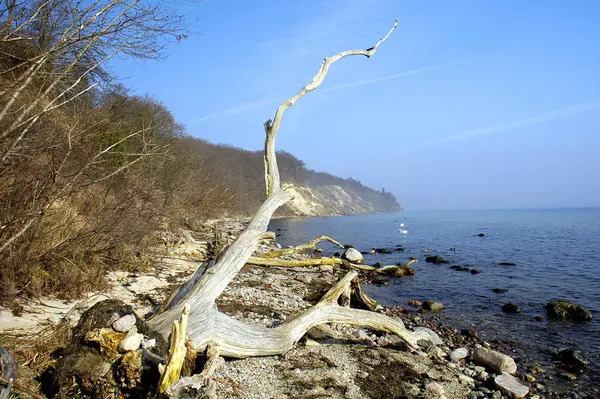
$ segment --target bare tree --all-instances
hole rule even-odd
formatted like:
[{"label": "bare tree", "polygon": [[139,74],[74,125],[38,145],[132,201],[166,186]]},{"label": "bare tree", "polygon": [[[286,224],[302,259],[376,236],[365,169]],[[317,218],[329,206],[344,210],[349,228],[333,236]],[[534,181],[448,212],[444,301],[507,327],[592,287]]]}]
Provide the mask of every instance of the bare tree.
[{"label": "bare tree", "polygon": [[338,298],[348,289],[357,272],[350,272],[331,289],[318,304],[296,317],[274,328],[240,322],[220,312],[215,305],[215,301],[252,255],[260,238],[265,232],[273,213],[282,205],[291,199],[291,195],[281,187],[275,149],[275,139],[285,110],[293,105],[301,97],[318,87],[323,81],[331,65],[344,57],[355,55],[371,57],[377,49],[391,35],[397,24],[397,20],[388,33],[371,48],[364,50],[349,50],[324,59],[319,70],[310,83],[278,107],[273,120],[264,124],[266,134],[264,158],[265,166],[266,198],[247,227],[232,244],[221,253],[215,263],[202,266],[191,277],[164,305],[162,311],[148,320],[151,326],[168,337],[172,323],[178,319],[187,305],[191,307],[188,322],[188,334],[197,351],[204,350],[211,342],[217,347],[220,354],[236,358],[281,354],[290,349],[310,328],[325,323],[344,323],[367,326],[392,332],[404,339],[410,347],[416,348],[418,339],[428,339],[422,334],[407,331],[402,322],[378,313],[338,306]]}]

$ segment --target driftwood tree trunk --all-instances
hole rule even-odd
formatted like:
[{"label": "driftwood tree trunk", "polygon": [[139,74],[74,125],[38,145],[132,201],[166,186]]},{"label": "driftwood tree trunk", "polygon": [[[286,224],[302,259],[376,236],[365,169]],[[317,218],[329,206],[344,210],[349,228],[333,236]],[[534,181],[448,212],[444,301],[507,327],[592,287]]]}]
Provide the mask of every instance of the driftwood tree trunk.
[{"label": "driftwood tree trunk", "polygon": [[17,363],[12,355],[6,351],[3,347],[0,346],[0,399],[8,399],[15,379],[16,379],[18,370]]},{"label": "driftwood tree trunk", "polygon": [[274,118],[264,124],[266,134],[264,159],[265,165],[266,198],[247,227],[230,246],[223,251],[213,265],[203,265],[169,300],[162,308],[161,312],[151,318],[148,323],[166,337],[170,333],[172,323],[179,318],[187,304],[191,307],[188,322],[188,334],[196,350],[203,351],[210,342],[214,342],[222,356],[239,358],[282,354],[288,351],[310,328],[326,323],[341,323],[371,327],[395,333],[407,342],[410,347],[417,348],[417,340],[427,339],[426,334],[408,332],[402,322],[378,313],[338,306],[338,298],[349,288],[357,272],[350,272],[331,289],[318,304],[275,328],[268,328],[261,325],[240,322],[220,312],[215,305],[216,300],[253,254],[261,236],[266,230],[274,212],[293,197],[282,189],[276,157],[275,140],[284,111],[304,95],[320,86],[333,63],[347,56],[360,55],[370,58],[398,25],[396,20],[389,32],[371,48],[364,50],[349,50],[325,59],[311,82],[277,108]]}]

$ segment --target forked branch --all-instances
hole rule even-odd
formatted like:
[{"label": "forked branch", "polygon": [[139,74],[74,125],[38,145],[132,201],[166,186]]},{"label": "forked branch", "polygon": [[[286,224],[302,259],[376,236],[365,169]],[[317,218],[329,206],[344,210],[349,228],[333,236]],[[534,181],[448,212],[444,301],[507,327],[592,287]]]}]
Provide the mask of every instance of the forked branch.
[{"label": "forked branch", "polygon": [[275,211],[291,199],[291,195],[281,188],[275,149],[275,140],[284,111],[305,94],[319,87],[333,63],[346,56],[357,55],[371,57],[397,26],[397,20],[388,33],[373,46],[365,50],[350,50],[325,59],[311,82],[278,107],[273,120],[265,122],[265,177],[267,197],[246,228],[231,245],[220,254],[216,263],[202,274],[201,270],[195,273],[189,283],[184,285],[179,292],[173,295],[167,308],[149,320],[149,325],[167,337],[172,322],[178,318],[186,302],[193,308],[188,321],[188,334],[196,350],[203,351],[210,342],[215,342],[223,356],[232,357],[264,356],[285,353],[311,328],[326,323],[339,323],[366,326],[394,333],[406,341],[411,348],[416,348],[418,339],[427,339],[427,335],[407,331],[402,322],[374,312],[338,306],[337,302],[340,295],[346,291],[358,273],[351,271],[327,293],[320,302],[303,313],[275,328],[268,328],[261,325],[243,323],[219,312],[215,304],[216,300],[250,258]]}]

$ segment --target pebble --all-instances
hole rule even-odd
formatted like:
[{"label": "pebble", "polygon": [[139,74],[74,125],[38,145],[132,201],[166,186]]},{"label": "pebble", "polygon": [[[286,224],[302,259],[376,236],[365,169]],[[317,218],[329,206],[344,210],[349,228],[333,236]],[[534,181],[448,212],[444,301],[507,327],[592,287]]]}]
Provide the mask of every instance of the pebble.
[{"label": "pebble", "polygon": [[430,396],[430,397],[437,398],[444,398],[445,392],[443,386],[436,382],[432,382],[428,384],[427,384],[425,388],[428,394],[429,392]]},{"label": "pebble", "polygon": [[112,326],[115,331],[122,332],[126,333],[127,332],[131,330],[132,328],[136,323],[136,318],[133,314],[128,314],[120,318],[112,323]]},{"label": "pebble", "polygon": [[457,348],[450,353],[449,358],[452,362],[457,363],[461,360],[467,357],[469,351],[465,348]]},{"label": "pebble", "polygon": [[322,265],[319,267],[320,271],[325,272],[332,272],[334,269],[335,268],[331,265]]},{"label": "pebble", "polygon": [[434,345],[442,345],[443,343],[442,339],[441,339],[437,333],[430,329],[425,327],[418,327],[413,330],[416,332],[423,332],[427,334]]},{"label": "pebble", "polygon": [[143,340],[142,343],[142,348],[146,349],[150,349],[155,347],[156,345],[156,339],[152,339]]},{"label": "pebble", "polygon": [[123,340],[119,343],[118,350],[121,352],[125,352],[135,350],[139,348],[141,344],[143,339],[143,335],[138,333],[136,327],[132,327],[129,331]]}]

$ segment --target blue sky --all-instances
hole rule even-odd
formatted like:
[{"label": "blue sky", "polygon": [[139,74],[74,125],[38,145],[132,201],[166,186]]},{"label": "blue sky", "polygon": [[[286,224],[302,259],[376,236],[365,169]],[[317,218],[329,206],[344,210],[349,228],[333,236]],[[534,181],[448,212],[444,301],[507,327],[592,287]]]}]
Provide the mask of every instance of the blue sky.
[{"label": "blue sky", "polygon": [[395,192],[405,209],[468,209],[600,206],[600,84],[600,1],[440,1],[362,0],[247,1],[205,0],[180,7],[191,19],[199,17],[194,36],[170,47],[170,57],[160,62],[114,61],[111,69],[138,94],[149,94],[164,102],[192,136],[253,150],[262,149],[264,120],[271,119],[277,105],[311,81],[323,58],[347,49],[371,47],[399,19],[398,27],[372,58],[348,57],[333,65],[322,87],[300,99],[284,116],[276,147],[297,155],[310,168],[356,179],[370,186]]}]

